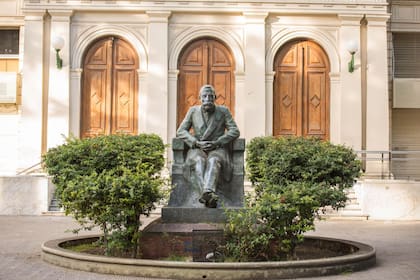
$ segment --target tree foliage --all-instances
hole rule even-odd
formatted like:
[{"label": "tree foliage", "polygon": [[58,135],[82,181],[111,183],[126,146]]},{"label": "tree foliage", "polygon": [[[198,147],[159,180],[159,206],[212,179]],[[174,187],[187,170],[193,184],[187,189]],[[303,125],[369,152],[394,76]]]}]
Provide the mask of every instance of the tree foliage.
[{"label": "tree foliage", "polygon": [[44,155],[43,160],[46,169],[56,187],[56,194],[65,210],[66,214],[70,214],[85,228],[98,225],[104,233],[104,244],[108,254],[129,254],[133,257],[137,257],[140,234],[139,229],[141,225],[140,216],[149,214],[155,207],[154,203],[158,201],[162,196],[160,189],[163,183],[160,173],[164,164],[163,152],[165,147],[161,139],[157,135],[141,134],[136,136],[122,135],[113,135],[84,139],[68,138],[65,144],[51,149]]},{"label": "tree foliage", "polygon": [[288,259],[294,258],[294,249],[303,239],[303,233],[314,228],[314,221],[318,217],[319,209],[331,205],[335,210],[344,206],[346,201],[345,189],[350,188],[360,173],[360,163],[356,158],[356,154],[349,148],[342,145],[336,145],[314,138],[293,137],[288,138],[260,137],[252,140],[247,147],[247,168],[250,180],[256,188],[255,196],[247,198],[246,207],[241,211],[227,211],[228,221],[225,232],[227,241],[225,248],[228,255],[239,261],[271,260]]}]

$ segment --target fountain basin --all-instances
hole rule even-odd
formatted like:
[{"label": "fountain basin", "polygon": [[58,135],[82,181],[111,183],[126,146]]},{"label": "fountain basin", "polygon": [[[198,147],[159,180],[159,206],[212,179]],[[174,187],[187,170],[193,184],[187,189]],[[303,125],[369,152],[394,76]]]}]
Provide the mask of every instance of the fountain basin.
[{"label": "fountain basin", "polygon": [[47,241],[42,246],[42,259],[49,263],[68,268],[92,272],[120,275],[126,275],[155,278],[178,279],[224,279],[235,280],[258,279],[283,279],[321,276],[351,272],[365,269],[374,266],[376,262],[376,253],[374,248],[366,244],[345,240],[312,236],[307,236],[305,239],[313,243],[319,244],[328,248],[349,248],[349,253],[340,256],[291,261],[253,262],[245,262],[241,263],[233,262],[214,263],[208,262],[188,262],[145,259],[133,259],[102,256],[76,252],[63,248],[63,244],[71,242],[90,242],[100,236],[86,236],[84,237],[70,238]]}]

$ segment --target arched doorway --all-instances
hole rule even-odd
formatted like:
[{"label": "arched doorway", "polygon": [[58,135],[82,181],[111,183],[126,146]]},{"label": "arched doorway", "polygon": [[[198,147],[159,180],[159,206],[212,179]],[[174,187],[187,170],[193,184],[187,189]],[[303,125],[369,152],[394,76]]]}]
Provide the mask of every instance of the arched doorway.
[{"label": "arched doorway", "polygon": [[234,90],[234,61],[230,50],[224,44],[217,40],[212,38],[203,38],[194,41],[184,48],[178,61],[179,76],[178,83],[177,110],[177,128],[182,121],[190,107],[195,105],[199,105],[200,101],[198,97],[198,93],[201,86],[205,84],[212,84],[215,88],[217,96],[216,103],[219,105],[226,105],[234,115],[234,99],[235,95]]},{"label": "arched doorway", "polygon": [[274,63],[275,77],[274,81],[273,106],[273,135],[278,136],[313,136],[328,140],[329,136],[330,111],[329,107],[330,91],[330,84],[329,75],[330,69],[328,57],[322,48],[317,43],[306,40],[299,40],[288,43],[280,49],[275,58]]},{"label": "arched doorway", "polygon": [[83,138],[120,133],[137,135],[138,123],[137,115],[138,97],[138,84],[137,71],[139,64],[139,60],[137,54],[132,46],[121,38],[109,36],[98,40],[89,47],[84,58],[83,67],[81,109],[81,131],[80,136]]}]

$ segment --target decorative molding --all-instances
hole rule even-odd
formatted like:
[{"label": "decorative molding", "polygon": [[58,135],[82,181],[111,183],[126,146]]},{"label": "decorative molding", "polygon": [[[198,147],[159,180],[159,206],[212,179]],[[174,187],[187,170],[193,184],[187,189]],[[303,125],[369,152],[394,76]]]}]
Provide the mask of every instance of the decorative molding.
[{"label": "decorative molding", "polygon": [[71,62],[72,68],[81,68],[83,56],[88,46],[93,42],[99,38],[105,36],[116,35],[120,36],[129,42],[138,52],[140,60],[140,71],[147,71],[148,67],[148,57],[146,49],[147,44],[145,43],[143,38],[141,38],[130,29],[124,26],[119,25],[101,24],[99,25],[91,26],[78,35],[72,42],[72,49],[73,49]]},{"label": "decorative molding", "polygon": [[73,14],[73,10],[48,10],[48,12],[51,16],[52,20],[57,21],[63,21],[67,22],[70,21],[70,18]]},{"label": "decorative molding", "polygon": [[266,64],[266,73],[271,73],[273,70],[274,60],[275,56],[281,47],[286,43],[294,39],[302,38],[306,38],[311,39],[318,43],[325,51],[329,59],[331,72],[339,72],[340,66],[340,57],[338,53],[336,39],[332,37],[329,33],[323,30],[318,28],[300,27],[287,27],[276,33],[273,32],[273,35],[271,39],[272,43],[267,51]]},{"label": "decorative molding", "polygon": [[213,1],[197,0],[169,0],[161,1],[115,0],[113,1],[101,0],[25,0],[23,10],[36,9],[69,9],[83,11],[120,11],[124,12],[131,11],[135,12],[142,11],[165,11],[188,12],[203,12],[201,11],[223,13],[242,12],[246,11],[251,12],[283,13],[326,13],[330,14],[337,13],[344,13],[350,10],[357,13],[367,14],[372,13],[381,13],[386,12],[387,6],[387,0],[317,0],[313,1],[309,0],[262,0],[264,1],[254,0],[241,1],[235,0],[217,0]]},{"label": "decorative molding", "polygon": [[194,27],[185,28],[174,40],[170,45],[169,52],[170,50],[169,59],[169,69],[177,69],[178,59],[180,54],[182,50],[187,44],[195,39],[202,37],[209,36],[214,37],[222,41],[229,47],[232,52],[234,56],[235,63],[235,67],[236,71],[244,72],[244,56],[241,44],[233,37],[231,31],[230,33],[228,29],[217,26],[192,26]]},{"label": "decorative molding", "polygon": [[391,31],[396,32],[418,32],[420,29],[420,1],[393,1],[391,11],[392,11],[391,18]]},{"label": "decorative molding", "polygon": [[39,10],[26,10],[24,14],[25,17],[24,18],[25,22],[30,21],[43,21],[46,15],[46,11],[45,9],[41,9]]},{"label": "decorative molding", "polygon": [[149,22],[152,23],[168,23],[168,18],[170,17],[171,13],[170,11],[147,11],[146,13],[149,17]]},{"label": "decorative molding", "polygon": [[245,12],[244,11],[243,16],[245,19],[246,24],[264,24],[266,19],[268,15],[268,12]]}]

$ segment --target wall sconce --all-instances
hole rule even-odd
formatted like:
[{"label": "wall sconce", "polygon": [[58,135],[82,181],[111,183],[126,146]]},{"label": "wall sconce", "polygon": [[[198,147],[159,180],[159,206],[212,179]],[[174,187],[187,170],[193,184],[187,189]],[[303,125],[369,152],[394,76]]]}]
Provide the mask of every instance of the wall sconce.
[{"label": "wall sconce", "polygon": [[351,55],[351,59],[349,63],[348,64],[348,71],[351,73],[353,73],[355,68],[354,63],[354,56],[355,54],[358,50],[358,46],[357,42],[353,41],[350,41],[348,44],[347,49],[348,51]]},{"label": "wall sconce", "polygon": [[63,38],[58,36],[57,36],[52,39],[52,45],[56,52],[56,65],[58,69],[61,69],[63,64],[63,61],[59,54],[60,50],[64,47],[65,42]]}]

